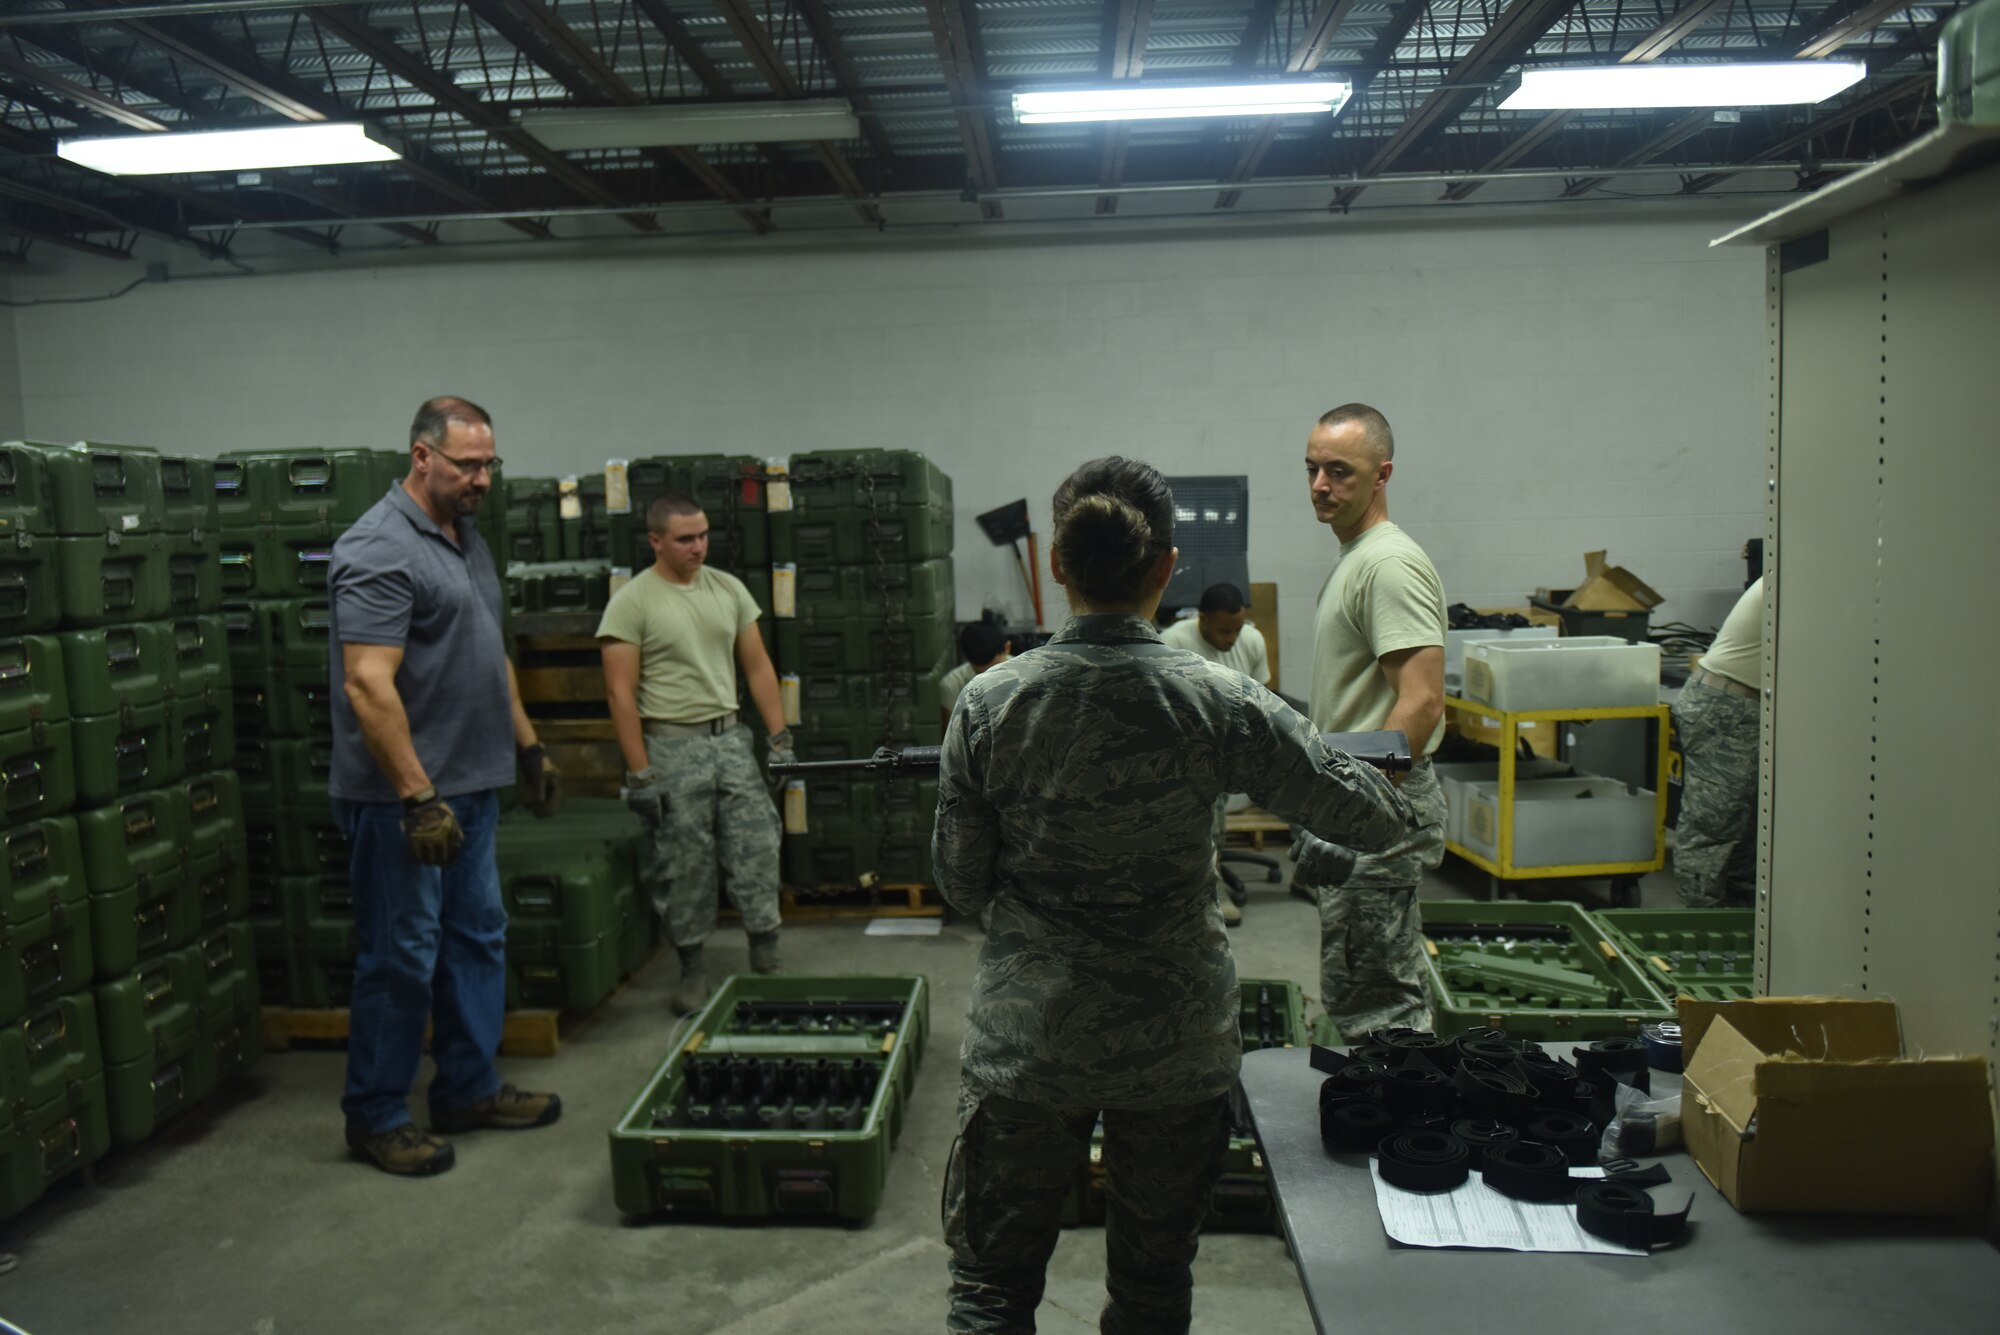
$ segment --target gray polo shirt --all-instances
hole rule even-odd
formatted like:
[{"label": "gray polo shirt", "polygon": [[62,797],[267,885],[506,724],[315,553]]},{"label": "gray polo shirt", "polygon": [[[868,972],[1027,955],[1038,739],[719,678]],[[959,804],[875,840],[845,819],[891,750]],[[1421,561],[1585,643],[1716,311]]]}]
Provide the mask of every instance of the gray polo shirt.
[{"label": "gray polo shirt", "polygon": [[407,714],[417,755],[441,796],[457,796],[506,786],[514,780],[515,760],[505,648],[501,630],[502,590],[493,561],[471,517],[457,519],[457,546],[398,483],[335,543],[330,573],[331,629],[330,669],[334,743],[329,788],[332,798],[360,802],[393,802],[399,797],[366,749],[357,719],[344,691],[343,643],[398,645],[405,651],[394,682]]}]

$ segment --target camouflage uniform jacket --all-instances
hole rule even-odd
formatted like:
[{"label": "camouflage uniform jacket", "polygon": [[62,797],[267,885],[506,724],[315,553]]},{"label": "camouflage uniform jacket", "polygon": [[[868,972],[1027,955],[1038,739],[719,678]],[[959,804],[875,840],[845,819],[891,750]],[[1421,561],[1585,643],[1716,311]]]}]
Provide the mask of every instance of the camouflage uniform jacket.
[{"label": "camouflage uniform jacket", "polygon": [[1413,813],[1385,778],[1323,744],[1309,721],[1241,673],[1163,644],[1150,622],[1127,614],[1078,615],[1046,645],[981,673],[962,692],[944,743],[933,852],[939,889],[968,915],[991,903],[993,920],[977,967],[963,1049],[961,1110],[986,1093],[1066,1107],[1139,1109],[1188,1104],[1228,1092],[1240,1066],[1238,984],[1214,895],[1211,807],[1219,795],[1243,790],[1268,809],[1326,838],[1363,849],[1387,848],[1411,828]]}]

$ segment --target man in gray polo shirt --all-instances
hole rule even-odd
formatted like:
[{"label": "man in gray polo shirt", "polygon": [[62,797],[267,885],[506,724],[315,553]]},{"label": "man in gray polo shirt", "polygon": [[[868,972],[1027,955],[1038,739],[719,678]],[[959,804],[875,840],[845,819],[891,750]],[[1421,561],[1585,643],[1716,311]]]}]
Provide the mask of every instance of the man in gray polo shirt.
[{"label": "man in gray polo shirt", "polygon": [[444,396],[425,402],[412,424],[410,473],[336,542],[331,566],[333,753],[329,786],[335,818],[350,842],[350,882],[358,949],[350,1011],[348,1067],[343,1101],[347,1143],[358,1156],[393,1174],[442,1173],[455,1161],[452,1145],[413,1126],[407,1106],[431,1020],[436,1072],[427,1092],[433,1132],[545,1126],[560,1115],[560,1099],[503,1084],[495,1067],[504,1013],[506,919],[495,858],[496,791],[520,774],[531,810],[549,816],[559,801],[556,778],[522,706],[502,638],[500,577],[473,520],[498,468],[490,415],[465,399]]}]

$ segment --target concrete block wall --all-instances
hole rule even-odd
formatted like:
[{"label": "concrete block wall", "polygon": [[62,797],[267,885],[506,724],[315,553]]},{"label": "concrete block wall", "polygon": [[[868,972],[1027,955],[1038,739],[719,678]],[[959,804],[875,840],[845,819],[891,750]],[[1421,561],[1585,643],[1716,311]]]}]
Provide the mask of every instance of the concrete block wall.
[{"label": "concrete block wall", "polygon": [[[414,405],[434,391],[468,394],[495,412],[500,451],[519,476],[592,470],[606,457],[705,450],[780,456],[808,449],[877,446],[923,449],[955,477],[960,505],[959,606],[1026,609],[1012,554],[988,547],[971,516],[1024,494],[1043,533],[1053,487],[1082,458],[1119,451],[1179,474],[1244,473],[1251,479],[1251,578],[1277,582],[1287,689],[1304,693],[1313,602],[1336,548],[1307,505],[1301,454],[1316,415],[1349,399],[1381,407],[1399,436],[1390,512],[1434,554],[1454,602],[1513,603],[1535,586],[1574,584],[1586,549],[1605,548],[1668,595],[1660,616],[1716,624],[1741,586],[1740,544],[1759,531],[1766,404],[1761,255],[1707,248],[1714,218],[1498,221],[1487,214],[1461,223],[1307,231],[1060,237],[1030,242],[737,248],[363,268],[148,286],[117,302],[16,310],[23,425],[35,437],[122,439],[200,453],[254,445],[399,446]],[[1049,620],[1061,621],[1060,591],[1049,585]]]}]

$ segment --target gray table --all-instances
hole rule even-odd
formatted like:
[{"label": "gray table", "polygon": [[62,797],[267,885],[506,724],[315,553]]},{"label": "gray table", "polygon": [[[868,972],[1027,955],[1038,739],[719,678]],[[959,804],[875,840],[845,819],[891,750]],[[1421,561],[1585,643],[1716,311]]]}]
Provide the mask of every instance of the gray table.
[{"label": "gray table", "polygon": [[1271,1049],[1245,1054],[1241,1080],[1292,1253],[1318,1330],[1346,1335],[1390,1331],[1531,1332],[1535,1335],[1612,1335],[1627,1321],[1651,1331],[1722,1335],[1738,1331],[1790,1329],[1813,1335],[1873,1335],[1918,1329],[1929,1335],[2000,1332],[2000,1251],[1943,1220],[1824,1216],[1740,1215],[1682,1152],[1664,1158],[1675,1183],[1654,1193],[1665,1206],[1676,1209],[1689,1189],[1696,1197],[1685,1242],[1648,1258],[1408,1247],[1392,1242],[1382,1230],[1365,1155],[1330,1156],[1319,1140],[1317,1098],[1322,1079],[1302,1049]]}]

